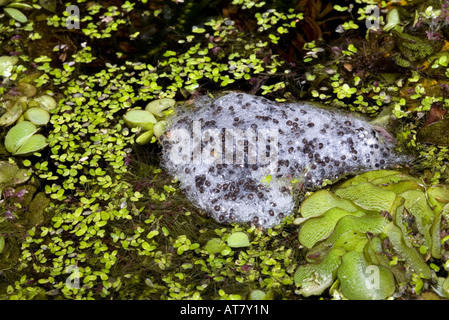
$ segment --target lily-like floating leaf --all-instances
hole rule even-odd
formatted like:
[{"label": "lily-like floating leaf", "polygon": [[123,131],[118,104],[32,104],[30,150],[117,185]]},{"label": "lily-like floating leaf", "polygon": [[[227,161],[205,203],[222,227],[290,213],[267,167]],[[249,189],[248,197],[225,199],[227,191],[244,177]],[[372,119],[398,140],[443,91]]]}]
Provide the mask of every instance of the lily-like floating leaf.
[{"label": "lily-like floating leaf", "polygon": [[333,231],[337,223],[342,217],[347,215],[360,216],[364,215],[365,213],[361,211],[350,212],[346,210],[336,207],[328,210],[324,215],[306,220],[301,226],[298,237],[301,244],[310,249],[318,242],[328,237]]},{"label": "lily-like floating leaf", "polygon": [[0,76],[4,77],[8,77],[11,76],[11,73],[14,66],[19,60],[17,57],[13,56],[1,56],[0,59]]},{"label": "lily-like floating leaf", "polygon": [[26,182],[31,176],[29,170],[19,168],[16,164],[10,163],[7,161],[0,161],[0,190],[5,187],[12,186]]},{"label": "lily-like floating leaf", "polygon": [[396,194],[400,194],[409,190],[419,190],[424,191],[424,187],[420,184],[415,183],[417,182],[411,181],[399,181],[401,182],[386,185],[382,185],[381,187],[387,190],[389,190],[395,192]]},{"label": "lily-like floating leaf", "polygon": [[25,3],[18,2],[14,2],[7,5],[8,8],[25,9],[31,9],[34,8],[30,5]]},{"label": "lily-like floating leaf", "polygon": [[394,28],[400,23],[400,19],[398,10],[396,8],[392,8],[394,9],[389,10],[387,16],[387,24],[382,28],[386,31],[388,31]]},{"label": "lily-like floating leaf", "polygon": [[158,122],[157,121],[153,114],[151,112],[144,110],[129,110],[123,117],[125,122],[128,126],[132,128],[135,127],[140,128],[145,131],[152,130],[154,125]]},{"label": "lily-like floating leaf", "polygon": [[333,248],[321,263],[315,264],[308,264],[299,266],[294,275],[294,280],[296,285],[300,286],[299,293],[305,297],[322,294],[326,288],[330,286],[334,280],[334,274],[341,262],[341,258],[346,252],[341,249]]},{"label": "lily-like floating leaf", "polygon": [[379,212],[384,211],[391,212],[392,206],[396,198],[396,194],[393,192],[371,184],[367,182],[361,182],[361,183],[336,190],[335,194],[341,198],[353,201],[357,205],[361,207],[366,210],[377,211]]},{"label": "lily-like floating leaf", "polygon": [[214,254],[219,253],[225,249],[226,248],[226,244],[219,238],[212,238],[207,242],[205,246],[205,250],[210,254]]},{"label": "lily-like floating leaf", "polygon": [[348,201],[335,196],[334,194],[327,190],[323,189],[318,191],[314,193],[302,202],[300,209],[301,216],[306,219],[319,216],[323,214],[328,210],[332,208],[337,207],[350,212],[358,211],[356,207]]},{"label": "lily-like floating leaf", "polygon": [[427,198],[425,193],[419,190],[410,190],[400,194],[399,196],[405,199],[404,207],[407,209],[408,213],[412,215],[416,222],[416,226],[419,232],[423,235],[424,239],[424,244],[429,247],[431,246],[430,228],[434,219],[434,214],[432,210],[429,206],[427,202]]},{"label": "lily-like floating leaf", "polygon": [[146,110],[159,117],[163,117],[163,111],[174,106],[176,103],[176,101],[172,99],[168,98],[162,98],[164,99],[159,99],[151,102],[146,105],[145,110]]},{"label": "lily-like floating leaf", "polygon": [[40,134],[37,134],[32,136],[27,140],[25,142],[14,154],[15,155],[27,155],[41,150],[47,146],[48,144],[46,141],[46,137]]},{"label": "lily-like floating leaf", "polygon": [[49,112],[39,107],[35,107],[28,109],[25,113],[25,119],[29,120],[29,121],[38,126],[42,126],[46,125],[49,121],[50,120],[50,116]]},{"label": "lily-like floating leaf", "polygon": [[154,136],[153,131],[154,130],[149,130],[139,134],[139,135],[136,139],[136,143],[143,145],[147,144],[151,142],[151,138]]},{"label": "lily-like floating leaf", "polygon": [[340,281],[340,288],[344,296],[353,300],[382,300],[387,298],[394,294],[395,290],[395,280],[392,272],[382,265],[369,265],[365,259],[362,253],[356,251],[352,251],[347,253],[343,256],[341,265],[338,269],[338,278]]},{"label": "lily-like floating leaf", "polygon": [[248,299],[251,300],[270,300],[274,299],[274,295],[272,290],[268,291],[268,293],[265,293],[264,291],[257,289],[256,290],[252,290],[249,294]]},{"label": "lily-like floating leaf", "polygon": [[8,16],[21,23],[25,23],[28,21],[26,16],[20,11],[14,8],[9,7],[5,7],[7,8],[4,8],[4,11]]},{"label": "lily-like floating leaf", "polygon": [[[436,214],[440,213],[443,209],[443,208],[449,204],[449,187],[440,185],[442,186],[432,186],[427,189],[427,194],[428,200],[433,209],[433,210]],[[449,212],[445,213],[448,214]]]},{"label": "lily-like floating leaf", "polygon": [[162,135],[164,134],[167,121],[160,121],[156,123],[153,128],[154,136],[158,138]]},{"label": "lily-like floating leaf", "polygon": [[418,132],[417,136],[417,140],[422,143],[426,143],[441,146],[449,146],[449,135],[447,135],[449,128],[449,117],[424,127]]},{"label": "lily-like floating leaf", "polygon": [[34,98],[34,101],[38,102],[39,106],[43,109],[47,111],[49,111],[57,107],[57,103],[55,99],[51,96],[47,95],[44,95]]},{"label": "lily-like floating leaf", "polygon": [[[5,105],[7,109],[6,113],[1,116],[0,119],[0,126],[8,126],[12,124],[17,121],[17,120],[21,115],[23,111],[22,105],[19,101],[15,103],[13,101],[9,100],[3,105]],[[9,105],[13,103],[14,103],[12,106]]]},{"label": "lily-like floating leaf", "polygon": [[321,261],[324,258],[331,248],[343,248],[346,250],[353,250],[362,239],[366,238],[365,234],[368,232],[375,234],[382,232],[388,220],[380,215],[364,215],[359,217],[355,216],[347,215],[341,218],[336,225],[334,230],[330,236],[325,240],[319,243],[308,252],[306,259],[311,262]]},{"label": "lily-like floating leaf", "polygon": [[449,277],[448,277],[443,281],[442,286],[442,292],[444,296],[444,297],[449,298]]},{"label": "lily-like floating leaf", "polygon": [[389,176],[394,176],[400,174],[400,172],[399,171],[391,170],[375,170],[373,171],[369,171],[356,176],[342,183],[339,187],[340,188],[344,188],[349,186],[358,184],[362,182],[370,182],[377,179]]},{"label": "lily-like floating leaf", "polygon": [[246,247],[250,245],[249,239],[247,234],[243,232],[234,232],[228,237],[227,242],[228,246],[232,248]]},{"label": "lily-like floating leaf", "polygon": [[401,182],[410,181],[414,182],[421,185],[422,184],[422,180],[412,177],[404,173],[398,173],[396,174],[388,175],[371,179],[369,182],[374,185],[378,186],[382,186],[382,187],[388,184],[392,184]]},{"label": "lily-like floating leaf", "polygon": [[5,147],[8,152],[15,154],[22,145],[37,131],[37,127],[32,123],[28,121],[24,121],[19,123],[10,129],[7,134],[5,138]]},{"label": "lily-like floating leaf", "polygon": [[265,292],[257,289],[258,290],[252,290],[249,295],[249,300],[262,300],[265,296]]},{"label": "lily-like floating leaf", "polygon": [[415,248],[408,246],[404,239],[403,234],[401,229],[392,222],[386,225],[384,230],[390,241],[392,245],[395,249],[410,265],[414,269],[417,274],[421,273],[427,278],[431,278],[431,270],[422,257],[419,252],[415,250]]},{"label": "lily-like floating leaf", "polygon": [[24,96],[29,97],[33,97],[37,92],[37,90],[35,86],[29,83],[24,82],[20,82],[17,86],[17,90]]}]

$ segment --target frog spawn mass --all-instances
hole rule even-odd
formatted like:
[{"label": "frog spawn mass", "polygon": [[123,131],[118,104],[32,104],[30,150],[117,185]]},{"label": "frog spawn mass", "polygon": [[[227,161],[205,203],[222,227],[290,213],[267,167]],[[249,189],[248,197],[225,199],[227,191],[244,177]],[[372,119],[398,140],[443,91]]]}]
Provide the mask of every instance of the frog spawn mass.
[{"label": "frog spawn mass", "polygon": [[312,103],[284,103],[273,102],[265,98],[242,93],[230,93],[210,103],[201,105],[191,110],[186,108],[171,119],[164,134],[161,138],[163,164],[170,174],[179,179],[181,186],[191,201],[220,222],[249,222],[268,228],[279,224],[282,218],[293,212],[299,191],[318,189],[324,180],[335,181],[347,175],[394,166],[403,161],[403,157],[394,154],[392,143],[383,140],[379,133],[366,120],[324,109]]}]

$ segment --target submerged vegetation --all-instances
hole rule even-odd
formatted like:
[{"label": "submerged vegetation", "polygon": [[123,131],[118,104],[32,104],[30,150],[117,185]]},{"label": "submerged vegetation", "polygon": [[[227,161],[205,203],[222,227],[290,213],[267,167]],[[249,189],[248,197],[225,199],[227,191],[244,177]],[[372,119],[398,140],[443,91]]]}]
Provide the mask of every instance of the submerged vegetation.
[{"label": "submerged vegetation", "polygon": [[[448,216],[449,155],[447,110],[449,103],[449,4],[448,0],[385,2],[355,0],[337,4],[323,0],[269,1],[244,0],[214,1],[173,0],[97,1],[76,0],[65,4],[52,0],[0,1],[0,299],[297,299],[312,298],[441,299],[449,297]],[[175,102],[190,104],[200,95],[216,96],[228,91],[242,91],[280,101],[311,100],[351,112],[362,113],[376,125],[387,128],[400,151],[414,158],[404,171],[372,172],[307,195],[296,215],[285,218],[279,225],[266,230],[250,224],[219,224],[192,205],[179,189],[179,184],[160,167],[158,138]],[[379,287],[369,294],[366,279],[377,271]]]}]

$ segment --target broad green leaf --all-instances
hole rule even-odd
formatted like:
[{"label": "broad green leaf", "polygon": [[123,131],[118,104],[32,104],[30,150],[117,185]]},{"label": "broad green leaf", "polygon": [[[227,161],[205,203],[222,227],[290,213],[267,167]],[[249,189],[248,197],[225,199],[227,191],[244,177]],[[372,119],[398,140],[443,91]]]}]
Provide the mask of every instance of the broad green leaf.
[{"label": "broad green leaf", "polygon": [[154,124],[158,123],[157,122],[156,118],[154,116],[151,112],[144,110],[129,110],[123,117],[125,122],[128,126],[132,128],[135,127],[141,128],[142,130],[147,131],[153,129]]},{"label": "broad green leaf", "polygon": [[249,239],[247,234],[243,232],[234,232],[228,237],[227,242],[228,246],[232,248],[246,247],[250,245]]},{"label": "broad green leaf", "polygon": [[49,122],[50,118],[50,114],[45,110],[39,107],[35,107],[28,109],[25,113],[25,119],[26,119],[38,126],[43,126],[47,124]]},{"label": "broad green leaf", "polygon": [[28,21],[26,16],[20,11],[14,8],[9,7],[5,7],[7,8],[4,8],[4,12],[10,17],[21,23],[25,23]]},{"label": "broad green leaf", "polygon": [[46,137],[40,134],[37,134],[32,136],[13,154],[16,155],[27,155],[36,152],[45,148],[48,144],[46,141]]},{"label": "broad green leaf", "polygon": [[146,105],[145,110],[146,110],[159,117],[163,117],[163,111],[174,106],[177,102],[173,99],[167,98],[162,98],[164,99],[159,99],[151,102]]},{"label": "broad green leaf", "polygon": [[22,145],[37,131],[37,127],[32,123],[28,121],[24,121],[19,123],[10,129],[7,134],[5,138],[5,147],[8,152],[15,154]]}]

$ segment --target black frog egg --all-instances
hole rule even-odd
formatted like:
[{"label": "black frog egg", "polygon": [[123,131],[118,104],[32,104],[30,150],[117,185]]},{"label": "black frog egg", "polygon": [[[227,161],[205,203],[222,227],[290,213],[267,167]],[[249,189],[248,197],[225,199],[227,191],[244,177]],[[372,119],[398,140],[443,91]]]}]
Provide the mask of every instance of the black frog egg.
[{"label": "black frog egg", "polygon": [[277,225],[283,217],[292,213],[297,205],[298,194],[291,181],[296,179],[302,182],[302,191],[318,189],[324,180],[336,181],[346,175],[390,167],[405,162],[406,158],[393,153],[394,146],[389,142],[384,141],[368,122],[362,119],[322,108],[314,103],[283,103],[272,102],[265,98],[242,93],[230,93],[212,102],[200,99],[194,109],[183,108],[169,120],[166,134],[161,137],[163,150],[162,163],[169,173],[179,179],[181,186],[190,200],[218,221],[223,223],[236,222],[247,222],[268,228]]}]

